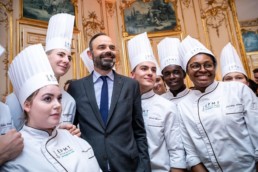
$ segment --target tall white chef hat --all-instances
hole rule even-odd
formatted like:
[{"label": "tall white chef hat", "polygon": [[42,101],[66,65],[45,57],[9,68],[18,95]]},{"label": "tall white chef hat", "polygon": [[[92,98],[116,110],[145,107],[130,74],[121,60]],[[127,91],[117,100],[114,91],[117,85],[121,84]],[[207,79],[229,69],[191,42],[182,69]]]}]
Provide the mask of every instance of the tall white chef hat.
[{"label": "tall white chef hat", "polygon": [[40,88],[41,88],[48,85],[58,85],[58,83],[54,75],[54,73],[52,69],[48,59],[41,44],[35,44],[37,45],[32,45],[26,48],[17,55],[12,62],[8,71],[8,74],[14,88],[14,91],[22,107],[23,107],[25,100],[34,92]]},{"label": "tall white chef hat", "polygon": [[233,72],[239,72],[247,76],[246,72],[245,71],[241,61],[235,49],[232,45],[231,43],[228,43],[222,50],[220,57],[221,69],[222,78],[227,74]]},{"label": "tall white chef hat", "polygon": [[73,32],[74,22],[74,18],[76,18],[72,15],[64,13],[59,13],[61,14],[57,14],[51,17],[49,21],[46,39],[46,45],[45,50],[46,52],[53,49],[64,49],[68,51],[69,52],[71,52],[71,44]]},{"label": "tall white chef hat", "polygon": [[89,48],[85,49],[80,55],[80,56],[84,64],[89,72],[90,74],[94,69],[94,67],[93,60],[89,58],[88,53],[87,55],[87,51],[89,51]]},{"label": "tall white chef hat", "polygon": [[157,65],[156,66],[156,75],[159,76],[163,76],[161,72],[161,68]]},{"label": "tall white chef hat", "polygon": [[136,66],[141,63],[147,61],[153,62],[157,65],[156,60],[153,53],[151,45],[146,32],[143,33],[138,35],[137,35],[130,40],[128,42],[128,50],[130,63],[131,67],[131,71],[133,71]]},{"label": "tall white chef hat", "polygon": [[177,38],[169,38],[167,37],[160,41],[160,42],[157,47],[158,47],[158,53],[160,61],[160,65],[161,71],[166,67],[170,65],[178,65],[182,67],[183,66],[180,57],[179,59],[178,47],[180,43],[180,40]]},{"label": "tall white chef hat", "polygon": [[0,57],[5,51],[4,46],[3,48],[0,44]]},{"label": "tall white chef hat", "polygon": [[208,54],[212,56],[214,61],[216,62],[216,59],[212,52],[205,47],[205,46],[196,39],[195,39],[188,35],[179,45],[178,49],[180,58],[181,58],[183,64],[182,68],[186,71],[187,67],[187,65],[190,59],[194,56],[200,53],[203,53]]}]

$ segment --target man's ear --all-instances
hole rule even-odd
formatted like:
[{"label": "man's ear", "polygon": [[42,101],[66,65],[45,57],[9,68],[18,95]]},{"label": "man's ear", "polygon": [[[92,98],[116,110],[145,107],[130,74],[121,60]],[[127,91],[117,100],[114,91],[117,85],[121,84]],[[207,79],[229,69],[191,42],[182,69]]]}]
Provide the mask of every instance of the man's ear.
[{"label": "man's ear", "polygon": [[24,111],[28,113],[30,111],[31,107],[31,102],[27,101],[25,101],[24,104]]},{"label": "man's ear", "polygon": [[92,57],[92,53],[89,49],[87,52],[88,57],[92,60],[93,60]]}]

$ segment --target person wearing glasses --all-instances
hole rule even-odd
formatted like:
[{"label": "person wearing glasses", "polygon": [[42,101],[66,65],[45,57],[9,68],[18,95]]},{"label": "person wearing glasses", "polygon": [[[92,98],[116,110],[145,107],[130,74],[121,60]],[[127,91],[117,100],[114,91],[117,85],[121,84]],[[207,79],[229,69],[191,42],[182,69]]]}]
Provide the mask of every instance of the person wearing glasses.
[{"label": "person wearing glasses", "polygon": [[189,93],[183,100],[178,103],[178,109],[180,116],[180,124],[183,143],[186,151],[186,159],[193,172],[214,171],[241,171],[250,172],[257,171],[258,167],[257,163],[258,159],[258,129],[257,125],[258,121],[258,103],[254,93],[246,85],[233,82],[221,82],[215,81],[217,62],[215,57],[210,50],[209,50],[197,40],[188,36],[179,44],[179,55],[183,62],[183,67],[194,85],[193,89]]}]

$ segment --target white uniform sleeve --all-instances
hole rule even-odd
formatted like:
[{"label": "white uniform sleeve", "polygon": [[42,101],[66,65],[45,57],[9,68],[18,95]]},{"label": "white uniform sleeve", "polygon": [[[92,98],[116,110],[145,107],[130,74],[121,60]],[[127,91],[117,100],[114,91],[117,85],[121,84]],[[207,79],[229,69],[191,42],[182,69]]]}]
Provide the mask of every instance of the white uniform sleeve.
[{"label": "white uniform sleeve", "polygon": [[242,102],[243,100],[245,119],[246,123],[249,134],[255,150],[255,161],[258,162],[258,126],[257,128],[258,120],[258,100],[254,93],[251,91],[249,87],[244,85],[242,92],[243,96],[242,97]]},{"label": "white uniform sleeve", "polygon": [[20,104],[18,99],[14,93],[9,94],[6,98],[6,103],[8,106],[9,107],[13,122],[14,126],[17,129],[15,130],[20,130],[24,124],[24,113],[22,108]]},{"label": "white uniform sleeve", "polygon": [[198,155],[194,146],[194,144],[191,139],[191,137],[187,130],[186,129],[180,113],[180,108],[179,111],[179,119],[181,135],[182,140],[184,149],[185,149],[186,157],[186,161],[188,166],[191,167],[196,165],[200,163],[201,163],[201,161]]},{"label": "white uniform sleeve", "polygon": [[169,113],[168,118],[166,121],[165,134],[166,143],[168,146],[169,153],[170,159],[170,166],[173,168],[179,168],[186,169],[186,162],[185,151],[183,147],[181,136],[180,129],[178,114],[177,108],[175,104],[172,104],[169,109],[170,109]]}]

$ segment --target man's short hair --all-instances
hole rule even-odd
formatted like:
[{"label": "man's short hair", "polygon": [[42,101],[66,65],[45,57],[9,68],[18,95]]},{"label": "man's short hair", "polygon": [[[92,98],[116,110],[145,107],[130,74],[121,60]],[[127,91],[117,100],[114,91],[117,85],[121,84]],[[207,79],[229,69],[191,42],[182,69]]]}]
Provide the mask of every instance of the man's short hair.
[{"label": "man's short hair", "polygon": [[89,44],[89,48],[91,52],[93,48],[92,46],[92,42],[98,37],[104,35],[108,35],[102,32],[101,32],[96,34],[90,39]]}]

